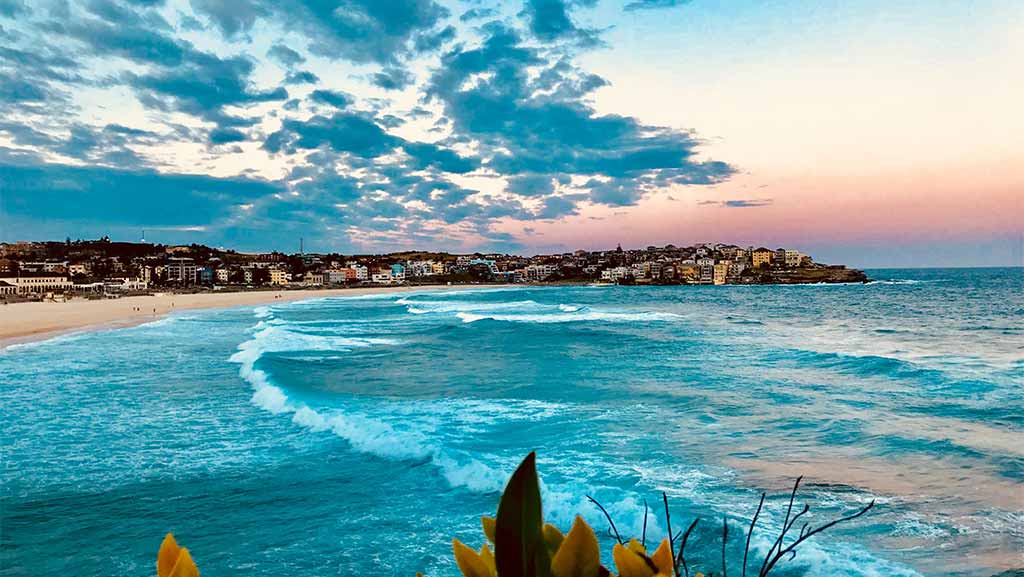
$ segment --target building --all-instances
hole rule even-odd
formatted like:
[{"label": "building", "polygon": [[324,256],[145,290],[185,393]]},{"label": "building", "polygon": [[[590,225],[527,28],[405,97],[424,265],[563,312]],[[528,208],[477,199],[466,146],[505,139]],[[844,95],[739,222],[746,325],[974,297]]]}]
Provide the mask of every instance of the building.
[{"label": "building", "polygon": [[273,268],[269,270],[269,281],[271,285],[281,286],[289,284],[289,275],[284,269]]},{"label": "building", "polygon": [[712,281],[714,285],[723,285],[727,283],[727,278],[730,268],[730,261],[724,261],[724,260],[717,263],[713,266]]},{"label": "building", "polygon": [[63,292],[71,290],[74,286],[67,276],[47,275],[39,275],[37,276],[24,276],[6,277],[0,278],[0,282],[13,286],[15,289],[16,294],[22,295],[33,294],[41,294],[49,292]]},{"label": "building", "polygon": [[555,273],[557,267],[553,265],[542,264],[541,264],[527,266],[524,270],[528,281],[538,281],[543,280]]},{"label": "building", "polygon": [[4,296],[15,295],[17,292],[17,287],[5,281],[0,280],[0,296]]},{"label": "building", "polygon": [[784,251],[784,262],[787,267],[799,267],[801,264],[803,259],[803,255],[798,251],[788,249]]},{"label": "building", "polygon": [[362,265],[356,262],[347,262],[347,267],[355,271],[355,279],[359,281],[364,281],[368,280],[370,276],[368,267]]},{"label": "building", "polygon": [[197,282],[198,268],[193,259],[185,257],[175,257],[169,259],[168,263],[165,268],[167,283],[176,283],[184,285],[192,285]]},{"label": "building", "polygon": [[601,271],[601,280],[612,282],[617,282],[631,275],[631,269],[624,267],[613,267]]},{"label": "building", "polygon": [[216,270],[216,279],[218,283],[226,284],[230,282],[231,271],[226,268],[220,268]]},{"label": "building", "polygon": [[392,284],[394,280],[389,269],[386,269],[372,275],[371,279],[373,283],[382,284]]},{"label": "building", "polygon": [[358,271],[353,268],[338,268],[334,269],[329,269],[323,272],[324,284],[345,284],[343,283],[354,281],[358,279]]},{"label": "building", "polygon": [[755,268],[771,265],[774,252],[767,248],[761,247],[751,252],[752,266]]},{"label": "building", "polygon": [[714,265],[709,266],[706,265],[698,267],[699,271],[699,284],[713,284],[714,280]]},{"label": "building", "polygon": [[104,292],[138,292],[148,290],[148,283],[140,278],[128,277],[118,277],[116,278],[109,278],[104,280],[103,285]]},{"label": "building", "polygon": [[400,263],[396,263],[391,265],[390,272],[392,278],[394,282],[404,282],[406,275],[406,267]]}]

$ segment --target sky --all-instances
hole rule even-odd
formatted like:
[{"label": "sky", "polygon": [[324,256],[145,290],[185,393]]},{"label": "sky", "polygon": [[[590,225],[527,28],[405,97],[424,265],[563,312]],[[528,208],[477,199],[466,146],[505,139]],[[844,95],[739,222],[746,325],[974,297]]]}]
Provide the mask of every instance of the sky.
[{"label": "sky", "polygon": [[410,249],[535,253],[705,242],[796,248],[821,260],[865,267],[1023,265],[1024,245],[1024,4],[1018,0],[914,1],[508,0],[0,0],[0,241],[101,237],[175,244],[195,242],[247,251],[306,251],[362,253]]}]

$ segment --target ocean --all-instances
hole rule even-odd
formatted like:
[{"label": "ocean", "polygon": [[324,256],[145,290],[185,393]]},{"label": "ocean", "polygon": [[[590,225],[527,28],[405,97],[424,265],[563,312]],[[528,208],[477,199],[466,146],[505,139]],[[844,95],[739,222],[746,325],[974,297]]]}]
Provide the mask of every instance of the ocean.
[{"label": "ocean", "polygon": [[477,548],[483,543],[478,517],[494,512],[504,481],[527,452],[537,450],[546,519],[566,530],[579,512],[598,530],[608,564],[612,541],[602,514],[586,498],[591,494],[607,508],[623,535],[640,536],[648,503],[648,542],[665,535],[661,492],[668,494],[674,529],[702,517],[687,549],[689,567],[719,574],[722,516],[731,519],[730,573],[738,575],[744,530],[763,490],[770,494],[752,547],[764,552],[779,525],[794,477],[806,476],[796,503],[809,503],[814,525],[877,501],[867,516],[814,538],[772,575],[842,576],[989,575],[1024,564],[1024,269],[870,270],[871,284],[722,287],[505,287],[330,298],[269,306],[186,312],[134,328],[73,334],[0,351],[3,483],[0,493],[0,576],[151,576],[159,542],[169,530],[192,552],[204,576],[459,575],[450,551],[453,536]]}]

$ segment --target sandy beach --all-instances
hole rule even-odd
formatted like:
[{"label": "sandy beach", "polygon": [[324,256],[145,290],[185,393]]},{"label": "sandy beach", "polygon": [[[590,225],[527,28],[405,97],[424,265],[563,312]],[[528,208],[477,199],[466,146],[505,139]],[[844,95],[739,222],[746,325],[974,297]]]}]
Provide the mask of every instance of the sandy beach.
[{"label": "sandy beach", "polygon": [[160,293],[150,296],[137,296],[100,300],[72,299],[66,302],[27,302],[0,306],[0,348],[11,344],[41,339],[76,330],[126,327],[153,321],[175,311],[255,305],[336,296],[355,296],[374,293],[405,292],[435,288],[458,289],[475,288],[469,285],[439,286],[403,286],[336,289],[262,291],[184,294]]}]

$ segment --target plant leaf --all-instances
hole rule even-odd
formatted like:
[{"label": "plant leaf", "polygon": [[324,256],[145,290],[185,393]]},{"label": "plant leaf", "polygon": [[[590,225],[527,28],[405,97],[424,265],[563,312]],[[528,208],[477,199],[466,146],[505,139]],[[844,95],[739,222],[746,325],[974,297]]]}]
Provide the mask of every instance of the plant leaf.
[{"label": "plant leaf", "polygon": [[495,553],[498,575],[513,577],[547,577],[550,573],[550,558],[543,539],[542,530],[543,524],[540,491],[536,472],[535,453],[531,452],[518,467],[508,482],[499,504],[495,526]]}]

